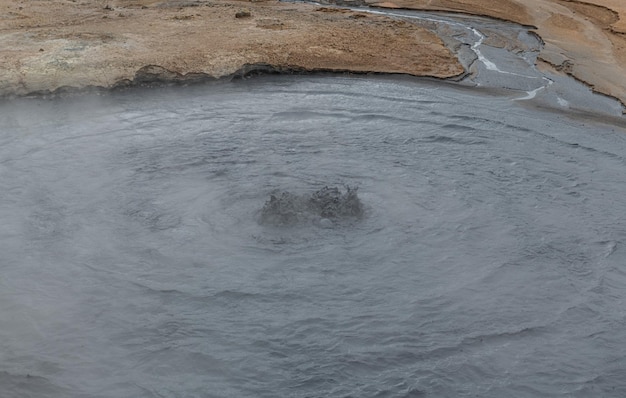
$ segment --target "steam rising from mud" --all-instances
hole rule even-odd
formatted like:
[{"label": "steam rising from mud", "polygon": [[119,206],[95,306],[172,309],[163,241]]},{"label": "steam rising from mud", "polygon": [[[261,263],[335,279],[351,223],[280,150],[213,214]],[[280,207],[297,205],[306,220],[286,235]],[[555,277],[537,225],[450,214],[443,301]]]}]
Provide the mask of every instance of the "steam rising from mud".
[{"label": "steam rising from mud", "polygon": [[[626,213],[626,139],[622,121],[611,125],[532,108],[492,92],[395,77],[315,76],[268,76],[204,86],[129,90],[91,98],[23,99],[3,103],[0,118],[0,390],[1,398],[152,397],[207,396],[207,385],[220,396],[265,398],[278,396],[449,397],[465,396],[626,397],[623,352],[615,348],[625,346],[626,230],[618,215]],[[538,98],[558,88],[557,82],[537,93]],[[479,65],[482,76],[497,74]],[[481,49],[486,57],[496,50]]]}]

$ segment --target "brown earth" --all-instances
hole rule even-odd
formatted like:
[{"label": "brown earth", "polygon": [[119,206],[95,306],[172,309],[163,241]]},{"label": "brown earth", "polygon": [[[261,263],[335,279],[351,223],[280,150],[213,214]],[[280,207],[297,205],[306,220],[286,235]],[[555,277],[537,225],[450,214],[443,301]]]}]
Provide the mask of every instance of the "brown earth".
[{"label": "brown earth", "polygon": [[276,1],[251,2],[214,0],[208,1],[169,1],[143,0],[138,1],[48,0],[0,0],[0,95],[17,95],[53,91],[62,88],[106,87],[163,79],[219,78],[259,68],[283,71],[342,71],[396,73],[447,78],[461,75],[465,72],[456,57],[435,34],[411,24],[373,15],[301,4],[280,3]]},{"label": "brown earth", "polygon": [[616,98],[626,105],[626,0],[500,0],[496,1],[484,0],[391,0],[381,0],[366,0],[373,6],[427,10],[450,11],[489,16],[535,27],[535,31],[546,44],[539,57],[540,66],[566,73],[589,85],[593,90]]},{"label": "brown earth", "polygon": [[[445,78],[463,76],[464,70],[454,55],[435,34],[417,26],[370,14],[275,1],[197,0],[0,0],[0,95],[21,95],[29,93],[53,91],[63,87],[112,86],[157,79],[188,79],[229,76],[256,68],[270,68],[281,71],[340,71],[398,73]],[[539,57],[540,66],[572,75],[597,91],[617,98],[626,104],[626,0],[381,0],[365,0],[375,6],[450,11],[489,16],[533,26],[546,44]]]}]

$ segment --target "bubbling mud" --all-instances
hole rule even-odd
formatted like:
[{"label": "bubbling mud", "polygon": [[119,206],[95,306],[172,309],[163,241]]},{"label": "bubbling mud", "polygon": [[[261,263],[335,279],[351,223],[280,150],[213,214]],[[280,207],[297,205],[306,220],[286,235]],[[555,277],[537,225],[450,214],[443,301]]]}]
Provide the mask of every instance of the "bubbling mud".
[{"label": "bubbling mud", "polygon": [[273,193],[263,206],[260,217],[260,223],[264,225],[287,226],[305,223],[313,223],[325,227],[330,227],[335,223],[342,220],[354,220],[362,218],[364,214],[364,208],[357,194],[358,187],[346,187],[343,193],[339,188],[326,186],[309,195],[299,195],[286,191]]},{"label": "bubbling mud", "polygon": [[0,105],[0,392],[1,398],[105,398],[203,397],[209,394],[244,398],[303,397],[460,397],[626,397],[622,347],[626,346],[626,229],[619,214],[626,214],[626,136],[622,120],[612,125],[533,108],[498,93],[400,77],[346,76],[266,76],[200,86],[121,91],[108,95],[54,100],[22,99]]}]

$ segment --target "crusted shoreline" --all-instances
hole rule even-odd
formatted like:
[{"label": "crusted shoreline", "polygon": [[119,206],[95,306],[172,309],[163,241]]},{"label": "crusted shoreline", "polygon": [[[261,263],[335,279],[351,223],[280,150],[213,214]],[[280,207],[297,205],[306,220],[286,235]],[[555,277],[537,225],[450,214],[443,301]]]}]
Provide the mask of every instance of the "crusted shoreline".
[{"label": "crusted shoreline", "polygon": [[[10,92],[0,93],[0,100],[8,100],[20,98],[52,98],[94,93],[102,94],[122,90],[136,88],[154,88],[176,86],[185,86],[223,82],[255,76],[270,75],[335,75],[342,74],[354,76],[365,75],[382,75],[389,76],[395,73],[344,70],[334,69],[318,69],[277,67],[269,64],[246,64],[229,75],[217,77],[204,73],[191,72],[184,74],[168,70],[157,65],[147,65],[139,69],[133,79],[123,79],[107,86],[90,85],[78,86],[61,86],[54,89],[45,89],[17,94]],[[460,80],[468,74],[464,73],[455,77],[445,78],[426,76],[416,76],[442,81],[449,81],[454,82]],[[394,74],[398,76],[407,74]]]}]

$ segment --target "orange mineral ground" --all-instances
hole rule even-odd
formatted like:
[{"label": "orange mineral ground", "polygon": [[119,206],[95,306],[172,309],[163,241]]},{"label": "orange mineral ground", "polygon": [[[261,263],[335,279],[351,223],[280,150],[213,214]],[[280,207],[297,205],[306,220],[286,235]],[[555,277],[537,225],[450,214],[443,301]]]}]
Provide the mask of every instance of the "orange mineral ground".
[{"label": "orange mineral ground", "polygon": [[[63,88],[112,87],[149,79],[177,80],[204,77],[218,78],[239,74],[258,67],[280,71],[337,71],[398,73],[447,79],[462,76],[465,72],[453,51],[435,33],[410,23],[367,13],[299,3],[285,3],[274,1],[202,1],[112,0],[108,1],[64,0],[0,0],[0,95],[7,96],[51,92]],[[626,102],[626,2],[619,0],[568,1],[564,0],[421,0],[368,1],[370,6],[459,12],[508,20],[529,26],[546,42],[538,58],[538,66],[566,73],[587,84],[594,90]]]},{"label": "orange mineral ground", "polygon": [[0,0],[0,93],[7,95],[21,95],[36,92],[48,92],[67,87],[82,88],[87,86],[108,87],[139,79],[181,79],[201,76],[219,78],[258,68],[270,68],[280,71],[340,71],[398,73],[445,78],[461,75],[465,72],[456,57],[434,33],[409,23],[374,15],[304,4],[282,3],[275,1],[252,2],[234,1],[82,1],[42,0],[38,1]]}]

